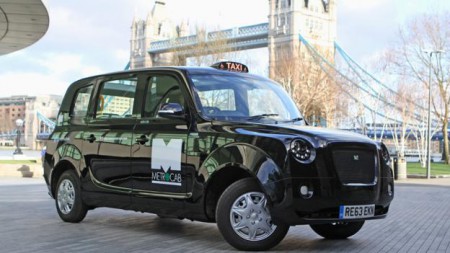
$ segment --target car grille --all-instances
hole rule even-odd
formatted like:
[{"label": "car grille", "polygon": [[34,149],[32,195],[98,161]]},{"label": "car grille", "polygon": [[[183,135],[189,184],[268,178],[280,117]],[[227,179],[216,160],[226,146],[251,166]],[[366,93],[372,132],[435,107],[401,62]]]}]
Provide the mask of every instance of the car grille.
[{"label": "car grille", "polygon": [[365,148],[356,148],[341,148],[332,150],[332,156],[333,160],[338,176],[340,180],[343,184],[372,184],[375,182],[376,160],[375,151]]}]

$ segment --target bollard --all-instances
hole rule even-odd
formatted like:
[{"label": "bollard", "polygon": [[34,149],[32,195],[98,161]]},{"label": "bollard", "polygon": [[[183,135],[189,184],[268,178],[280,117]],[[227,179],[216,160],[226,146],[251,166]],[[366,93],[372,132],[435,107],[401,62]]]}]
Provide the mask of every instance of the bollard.
[{"label": "bollard", "polygon": [[398,158],[394,158],[393,161],[394,178],[394,180],[398,180]]},{"label": "bollard", "polygon": [[398,180],[407,179],[407,166],[406,159],[404,158],[398,158],[397,166],[398,174]]}]

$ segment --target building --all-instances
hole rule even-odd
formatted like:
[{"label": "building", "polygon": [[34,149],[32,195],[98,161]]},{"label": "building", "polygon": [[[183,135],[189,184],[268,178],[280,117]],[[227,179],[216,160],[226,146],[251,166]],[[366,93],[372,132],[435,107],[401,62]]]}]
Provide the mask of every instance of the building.
[{"label": "building", "polygon": [[41,0],[25,1],[0,1],[0,55],[11,53],[27,47],[31,45],[43,37],[47,31],[49,26],[49,16],[45,6]]},{"label": "building", "polygon": [[288,60],[292,63],[294,57],[302,61],[308,60],[309,55],[308,50],[298,37],[301,35],[319,51],[323,55],[328,58],[329,62],[334,62],[334,43],[337,33],[337,16],[335,0],[269,0],[269,43],[268,47],[269,55],[269,77],[274,79],[277,75],[277,68],[285,68],[280,62]]},{"label": "building", "polygon": [[13,97],[0,98],[0,133],[6,134],[13,133],[17,127],[15,123],[17,119],[24,119],[26,116],[26,104],[36,98],[35,97],[23,96],[11,96]]},{"label": "building", "polygon": [[[264,3],[269,5],[267,44],[262,44],[258,47],[268,47],[270,78],[277,76],[277,68],[284,68],[279,61],[286,61],[286,55],[290,61],[299,59],[304,60],[309,58],[308,51],[299,39],[300,35],[312,44],[321,54],[326,56],[330,62],[334,62],[334,43],[337,32],[337,17],[335,0],[269,0]],[[157,66],[163,66],[173,63],[174,54],[165,52],[151,56],[149,52],[150,44],[159,41],[170,41],[174,43],[183,43],[183,41],[189,41],[196,35],[188,36],[189,27],[186,22],[176,25],[171,20],[167,13],[165,1],[159,0],[155,4],[145,20],[133,18],[131,29],[130,52],[130,69]],[[196,38],[201,41],[206,31],[199,31]],[[242,50],[242,48],[234,48],[234,50]]]},{"label": "building", "polygon": [[334,77],[330,77],[330,69],[318,62],[324,59],[329,63],[328,67],[334,65],[335,48],[334,44],[337,33],[337,23],[336,0],[267,0],[260,3],[269,5],[268,22],[260,24],[217,31],[200,31],[195,35],[186,36],[188,28],[184,23],[179,26],[173,25],[167,15],[165,1],[156,1],[152,11],[148,15],[146,20],[133,20],[131,32],[130,63],[131,69],[144,67],[174,65],[185,65],[187,58],[208,55],[222,51],[226,52],[244,50],[252,48],[267,47],[269,56],[269,77],[282,85],[294,100],[305,118],[312,124],[332,127],[336,127],[337,119],[347,115],[347,100],[343,98],[342,92]]},{"label": "building", "polygon": [[130,53],[130,68],[132,69],[157,66],[171,65],[173,54],[171,53],[162,54],[156,59],[152,60],[150,56],[147,52],[151,42],[176,38],[186,36],[188,35],[188,28],[187,23],[184,22],[178,25],[174,24],[167,14],[165,1],[160,0],[155,2],[155,4],[151,12],[147,16],[145,20],[134,17],[131,28]]},{"label": "building", "polygon": [[24,125],[22,129],[22,133],[21,144],[32,149],[39,149],[44,145],[43,141],[37,139],[36,137],[38,133],[51,131],[50,127],[38,117],[38,112],[43,117],[55,121],[62,100],[62,96],[52,95],[44,95],[42,96],[15,96],[0,98],[0,134],[2,139],[14,139],[16,135],[17,127],[15,122],[18,118],[24,120]]}]

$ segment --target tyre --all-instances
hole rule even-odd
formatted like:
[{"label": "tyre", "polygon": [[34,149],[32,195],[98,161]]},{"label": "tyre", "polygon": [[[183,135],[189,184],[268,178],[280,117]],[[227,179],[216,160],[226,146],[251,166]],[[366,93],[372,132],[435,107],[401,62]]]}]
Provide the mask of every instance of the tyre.
[{"label": "tyre", "polygon": [[216,219],[219,230],[226,241],[238,250],[254,251],[255,250],[267,250],[277,245],[285,236],[289,229],[288,225],[281,224],[277,225],[273,224],[268,208],[268,200],[254,179],[250,178],[246,178],[238,181],[230,185],[223,193],[219,199],[216,211]]},{"label": "tyre", "polygon": [[359,221],[355,222],[339,222],[328,224],[320,224],[310,225],[311,228],[319,235],[327,239],[344,239],[354,235],[355,234],[361,229],[364,224],[364,221]]},{"label": "tyre", "polygon": [[56,208],[58,213],[60,217],[63,221],[68,222],[76,223],[82,221],[86,215],[88,210],[87,206],[82,202],[80,185],[78,177],[74,171],[69,170],[64,172],[59,179],[57,185],[55,196]]}]

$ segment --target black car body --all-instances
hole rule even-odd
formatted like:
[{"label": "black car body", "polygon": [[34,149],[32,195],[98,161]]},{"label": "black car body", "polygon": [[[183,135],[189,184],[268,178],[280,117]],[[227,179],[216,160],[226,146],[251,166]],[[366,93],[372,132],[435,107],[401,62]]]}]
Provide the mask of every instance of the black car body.
[{"label": "black car body", "polygon": [[[56,200],[58,212],[63,220],[71,222],[82,221],[87,210],[97,207],[109,207],[155,213],[162,217],[173,217],[212,222],[217,221],[220,229],[226,240],[238,249],[267,249],[277,244],[285,235],[290,225],[310,224],[316,232],[327,238],[345,238],[357,232],[366,219],[385,218],[393,197],[394,186],[387,149],[383,144],[356,133],[307,126],[290,98],[279,85],[265,78],[246,73],[234,72],[212,68],[176,67],[159,67],[100,75],[79,80],[68,88],[60,109],[57,125],[48,142],[44,165],[44,177],[50,193]],[[320,231],[355,225],[349,232],[328,234]],[[236,63],[234,71],[247,69]],[[237,196],[230,199],[223,195]],[[257,209],[248,207],[253,203]],[[259,226],[251,227],[260,221]]]}]

